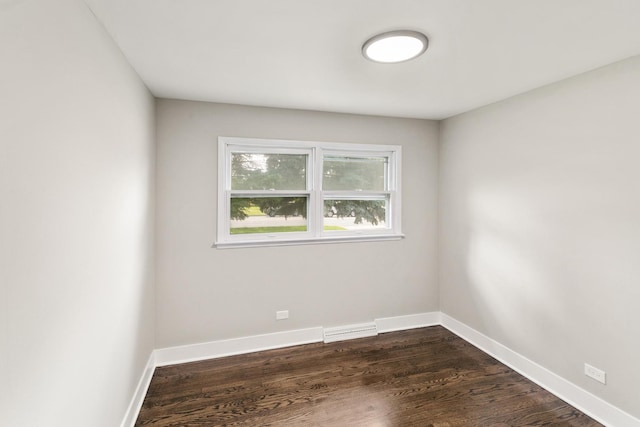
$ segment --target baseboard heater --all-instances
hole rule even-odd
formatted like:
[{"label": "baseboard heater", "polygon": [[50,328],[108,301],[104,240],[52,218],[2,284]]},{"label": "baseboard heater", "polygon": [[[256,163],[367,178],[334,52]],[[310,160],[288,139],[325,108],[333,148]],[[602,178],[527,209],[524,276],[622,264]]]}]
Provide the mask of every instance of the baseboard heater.
[{"label": "baseboard heater", "polygon": [[358,338],[369,337],[378,335],[377,327],[375,323],[368,323],[344,326],[333,328],[323,328],[323,334],[324,342],[327,343]]}]

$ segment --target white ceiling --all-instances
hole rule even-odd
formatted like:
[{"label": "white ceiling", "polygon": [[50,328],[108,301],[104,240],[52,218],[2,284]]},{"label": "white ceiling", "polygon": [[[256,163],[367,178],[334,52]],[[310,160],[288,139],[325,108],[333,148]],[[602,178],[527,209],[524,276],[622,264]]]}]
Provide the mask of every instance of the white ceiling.
[{"label": "white ceiling", "polygon": [[[85,0],[114,39],[154,95],[159,97],[290,108],[420,118],[441,119],[632,56],[640,54],[640,0]],[[399,64],[376,64],[361,57],[361,45],[373,35],[395,29],[420,30],[430,38],[430,48],[419,59]]]}]

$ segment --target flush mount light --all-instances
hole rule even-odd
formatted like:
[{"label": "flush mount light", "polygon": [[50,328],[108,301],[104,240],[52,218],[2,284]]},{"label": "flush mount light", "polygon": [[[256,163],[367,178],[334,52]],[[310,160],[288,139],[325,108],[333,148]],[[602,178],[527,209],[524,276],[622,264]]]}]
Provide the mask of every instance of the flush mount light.
[{"label": "flush mount light", "polygon": [[426,36],[420,32],[407,30],[400,30],[383,33],[375,36],[366,41],[361,49],[364,57],[375,62],[388,63],[395,63],[407,61],[416,57],[425,52],[428,46],[428,40]]}]

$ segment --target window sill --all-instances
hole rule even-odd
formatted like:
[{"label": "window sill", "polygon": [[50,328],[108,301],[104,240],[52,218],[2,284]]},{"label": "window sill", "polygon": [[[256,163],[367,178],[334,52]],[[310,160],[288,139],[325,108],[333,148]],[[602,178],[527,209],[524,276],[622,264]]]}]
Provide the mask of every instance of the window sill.
[{"label": "window sill", "polygon": [[257,247],[290,246],[322,244],[339,243],[352,243],[363,242],[400,240],[404,238],[404,234],[378,234],[380,235],[356,236],[332,236],[319,238],[279,240],[248,240],[228,242],[216,242],[212,247],[219,249],[248,248]]}]

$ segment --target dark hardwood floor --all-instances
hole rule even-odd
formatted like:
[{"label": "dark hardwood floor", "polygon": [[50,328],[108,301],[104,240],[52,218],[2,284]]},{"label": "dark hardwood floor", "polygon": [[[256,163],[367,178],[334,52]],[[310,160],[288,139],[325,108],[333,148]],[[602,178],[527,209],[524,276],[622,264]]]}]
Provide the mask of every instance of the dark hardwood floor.
[{"label": "dark hardwood floor", "polygon": [[440,326],[383,334],[378,336],[329,344],[313,344],[158,368],[155,372],[136,425],[166,426],[412,426],[452,427],[457,426],[600,426],[600,424]]}]

